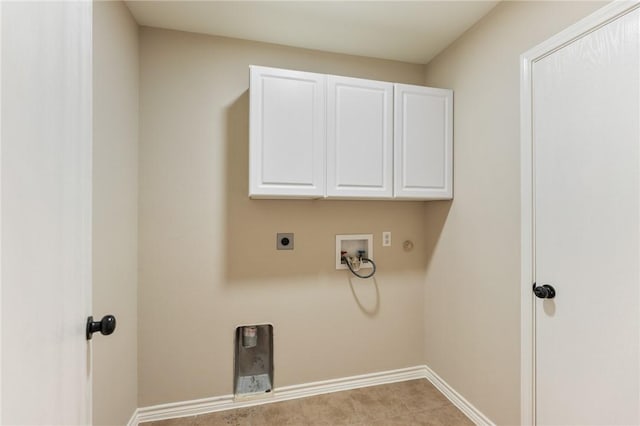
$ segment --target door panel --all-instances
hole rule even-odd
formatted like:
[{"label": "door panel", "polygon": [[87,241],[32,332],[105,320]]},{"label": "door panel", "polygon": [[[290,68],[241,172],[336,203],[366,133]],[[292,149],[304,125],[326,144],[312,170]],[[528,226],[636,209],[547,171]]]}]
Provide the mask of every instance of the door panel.
[{"label": "door panel", "polygon": [[2,365],[2,424],[90,424],[90,367],[88,346],[84,336],[85,321],[90,312],[91,256],[91,2],[62,2],[50,3],[4,2],[2,6],[2,71],[1,200]]},{"label": "door panel", "polygon": [[250,141],[250,196],[272,198],[285,197],[318,198],[324,196],[324,173],[325,77],[320,74],[262,67],[251,66]]},{"label": "door panel", "polygon": [[557,292],[555,299],[536,300],[536,416],[538,424],[586,425],[591,424],[640,424],[640,309],[640,256],[640,97],[639,14],[637,10],[589,34],[535,63],[533,69],[534,188],[535,218],[535,278],[538,284],[552,284]]},{"label": "door panel", "polygon": [[327,77],[327,197],[353,197],[392,198],[393,136],[393,83],[334,76]]},{"label": "door panel", "polygon": [[453,90],[401,84],[394,84],[394,197],[412,199],[452,199],[452,195],[453,113]]}]

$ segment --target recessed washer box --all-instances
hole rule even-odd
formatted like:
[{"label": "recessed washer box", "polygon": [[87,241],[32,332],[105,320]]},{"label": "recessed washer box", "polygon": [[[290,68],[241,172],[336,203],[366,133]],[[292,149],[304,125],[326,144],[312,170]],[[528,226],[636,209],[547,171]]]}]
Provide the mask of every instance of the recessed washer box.
[{"label": "recessed washer box", "polygon": [[[335,255],[336,259],[336,269],[348,269],[346,265],[341,260],[341,254],[344,250],[347,256],[357,256],[359,251],[364,251],[364,257],[366,257],[373,260],[373,234],[344,234],[342,235],[336,235],[336,251]],[[359,268],[372,268],[371,263],[363,262]]]}]

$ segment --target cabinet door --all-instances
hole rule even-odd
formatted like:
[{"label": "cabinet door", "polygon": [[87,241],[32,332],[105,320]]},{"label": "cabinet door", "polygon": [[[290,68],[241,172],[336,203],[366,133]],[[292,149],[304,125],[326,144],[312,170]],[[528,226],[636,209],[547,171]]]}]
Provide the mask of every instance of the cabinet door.
[{"label": "cabinet door", "polygon": [[453,90],[396,84],[394,100],[394,197],[402,199],[451,199],[453,195],[452,183],[453,179]]},{"label": "cabinet door", "polygon": [[249,196],[255,198],[318,198],[324,196],[325,97],[325,75],[263,67],[251,66],[250,71],[250,141]]},{"label": "cabinet door", "polygon": [[392,198],[393,163],[392,131],[393,84],[384,82],[333,76],[327,76],[327,198]]}]

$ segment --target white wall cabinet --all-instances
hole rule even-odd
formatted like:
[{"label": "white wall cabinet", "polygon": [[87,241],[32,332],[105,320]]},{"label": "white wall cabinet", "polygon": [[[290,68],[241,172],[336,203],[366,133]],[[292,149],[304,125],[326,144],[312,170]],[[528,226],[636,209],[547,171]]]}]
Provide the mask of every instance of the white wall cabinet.
[{"label": "white wall cabinet", "polygon": [[251,198],[312,198],[436,200],[452,198],[453,157],[452,152],[453,94],[451,90],[262,67],[252,66],[250,81],[250,143],[249,194]]},{"label": "white wall cabinet", "polygon": [[388,199],[393,197],[393,83],[335,76],[327,76],[327,151],[326,166],[327,170],[326,193],[327,198],[377,198]]},{"label": "white wall cabinet", "polygon": [[453,101],[453,90],[396,84],[394,96],[394,197],[404,199],[452,199],[453,163],[453,137],[452,133]]},{"label": "white wall cabinet", "polygon": [[325,186],[324,182],[325,116],[325,76],[320,74],[252,66],[250,70],[250,138],[249,196],[256,198],[320,198],[324,196]]}]

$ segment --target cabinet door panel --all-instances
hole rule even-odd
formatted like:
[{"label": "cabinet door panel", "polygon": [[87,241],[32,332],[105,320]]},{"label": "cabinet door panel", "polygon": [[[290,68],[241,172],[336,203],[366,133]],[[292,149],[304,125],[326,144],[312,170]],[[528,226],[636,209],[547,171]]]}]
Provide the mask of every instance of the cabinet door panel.
[{"label": "cabinet door panel", "polygon": [[393,85],[390,83],[334,76],[327,76],[327,196],[343,198],[392,198],[392,134],[392,107]]},{"label": "cabinet door panel", "polygon": [[317,74],[253,66],[251,71],[250,132],[250,185],[249,195],[253,197],[274,198],[294,197],[307,198],[316,198],[324,195],[324,119],[325,93],[324,76]]},{"label": "cabinet door panel", "polygon": [[453,94],[451,90],[396,84],[394,112],[395,116],[394,161],[394,194],[396,198],[435,199],[452,199],[452,130]]}]

